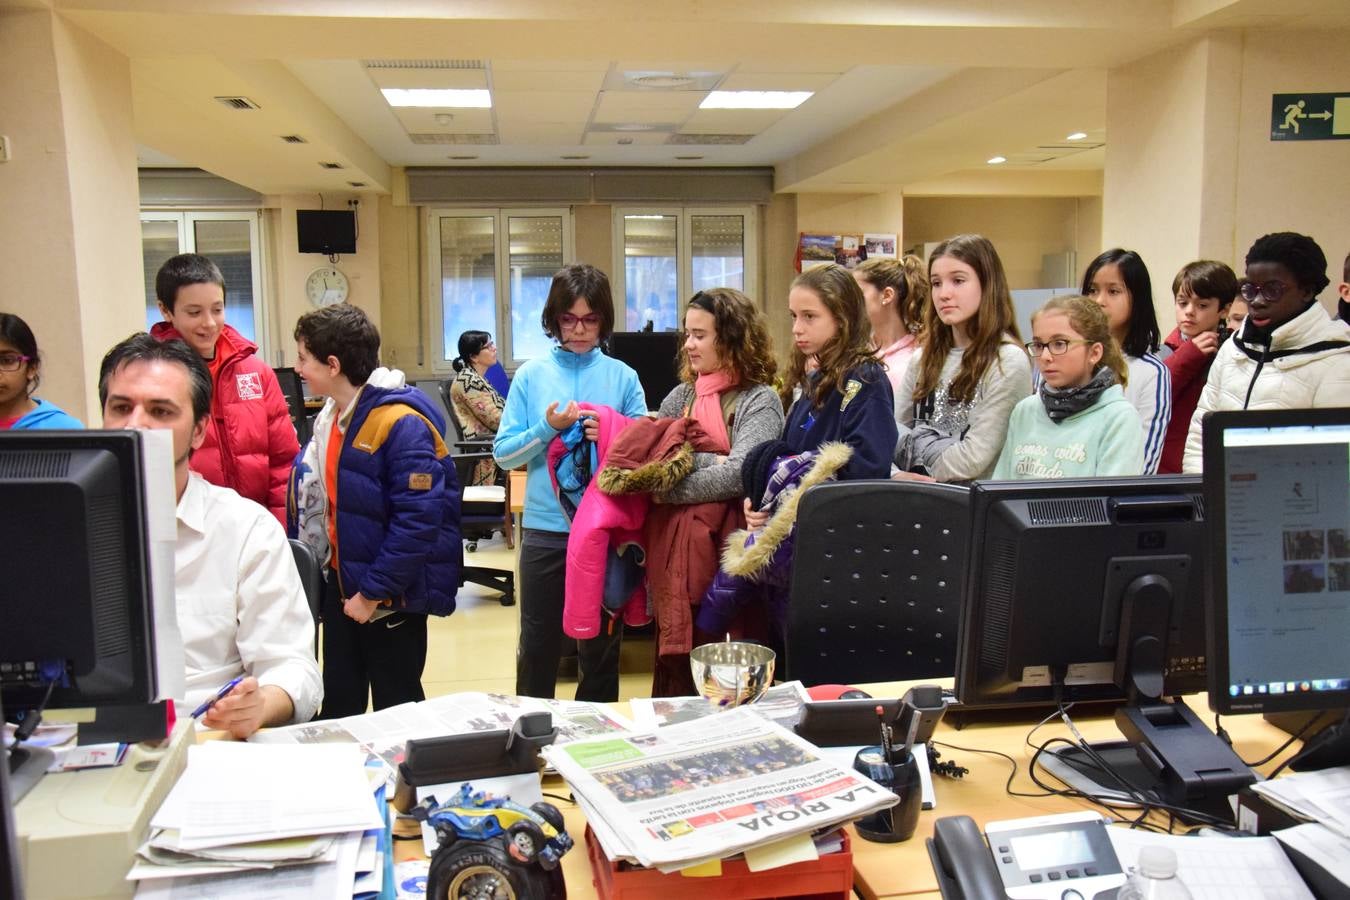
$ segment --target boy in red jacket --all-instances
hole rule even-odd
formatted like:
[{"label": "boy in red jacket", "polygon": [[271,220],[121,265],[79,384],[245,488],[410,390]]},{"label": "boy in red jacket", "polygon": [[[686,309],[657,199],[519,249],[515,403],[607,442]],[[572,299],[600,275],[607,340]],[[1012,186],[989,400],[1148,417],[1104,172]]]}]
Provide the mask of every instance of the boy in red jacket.
[{"label": "boy in red jacket", "polygon": [[1181,473],[1185,443],[1191,420],[1219,346],[1227,336],[1226,315],[1238,292],[1238,280],[1232,269],[1220,262],[1204,260],[1189,263],[1178,272],[1172,285],[1178,326],[1163,342],[1168,355],[1163,360],[1170,372],[1172,393],[1171,416],[1165,436],[1159,469],[1160,474]]},{"label": "boy in red jacket", "polygon": [[210,483],[231,488],[242,496],[268,508],[284,526],[286,490],[291,465],[300,448],[285,399],[272,369],[256,356],[257,345],[224,322],[225,284],[221,270],[208,258],[195,254],[181,254],[166,261],[156,275],[156,293],[163,320],[150,330],[158,340],[181,339],[203,357],[212,378],[212,400],[203,443],[193,455],[190,466]]}]

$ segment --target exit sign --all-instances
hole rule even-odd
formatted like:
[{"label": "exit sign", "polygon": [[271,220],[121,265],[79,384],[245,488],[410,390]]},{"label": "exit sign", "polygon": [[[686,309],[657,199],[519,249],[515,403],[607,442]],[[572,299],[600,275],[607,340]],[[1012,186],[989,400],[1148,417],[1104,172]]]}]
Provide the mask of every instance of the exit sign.
[{"label": "exit sign", "polygon": [[1343,140],[1350,139],[1350,93],[1287,93],[1272,95],[1271,141]]}]

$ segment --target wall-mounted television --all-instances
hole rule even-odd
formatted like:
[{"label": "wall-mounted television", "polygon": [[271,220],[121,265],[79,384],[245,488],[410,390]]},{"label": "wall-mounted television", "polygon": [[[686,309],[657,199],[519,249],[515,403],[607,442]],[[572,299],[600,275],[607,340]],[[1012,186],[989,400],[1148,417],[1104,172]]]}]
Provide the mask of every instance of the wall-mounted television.
[{"label": "wall-mounted television", "polygon": [[356,253],[356,213],[349,210],[297,210],[298,253],[319,253],[327,255]]}]

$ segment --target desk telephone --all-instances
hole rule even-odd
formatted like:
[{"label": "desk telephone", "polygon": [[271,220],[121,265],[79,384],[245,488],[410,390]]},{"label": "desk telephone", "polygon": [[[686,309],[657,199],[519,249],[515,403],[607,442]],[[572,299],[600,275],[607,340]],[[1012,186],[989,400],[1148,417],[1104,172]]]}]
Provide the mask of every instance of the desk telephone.
[{"label": "desk telephone", "polygon": [[943,900],[1111,900],[1127,880],[1106,831],[1106,820],[1094,812],[1077,812],[988,823],[983,837],[973,819],[965,815],[939,818],[928,847]]}]

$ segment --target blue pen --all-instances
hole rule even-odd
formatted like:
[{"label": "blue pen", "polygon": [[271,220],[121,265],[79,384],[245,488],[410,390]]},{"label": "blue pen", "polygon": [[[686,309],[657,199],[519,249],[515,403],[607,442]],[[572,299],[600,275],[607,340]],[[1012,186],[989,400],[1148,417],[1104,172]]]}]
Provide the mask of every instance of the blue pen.
[{"label": "blue pen", "polygon": [[190,717],[196,719],[207,713],[213,705],[226,696],[246,677],[242,675],[233,679],[219,689],[214,695],[210,697],[193,711]]}]

